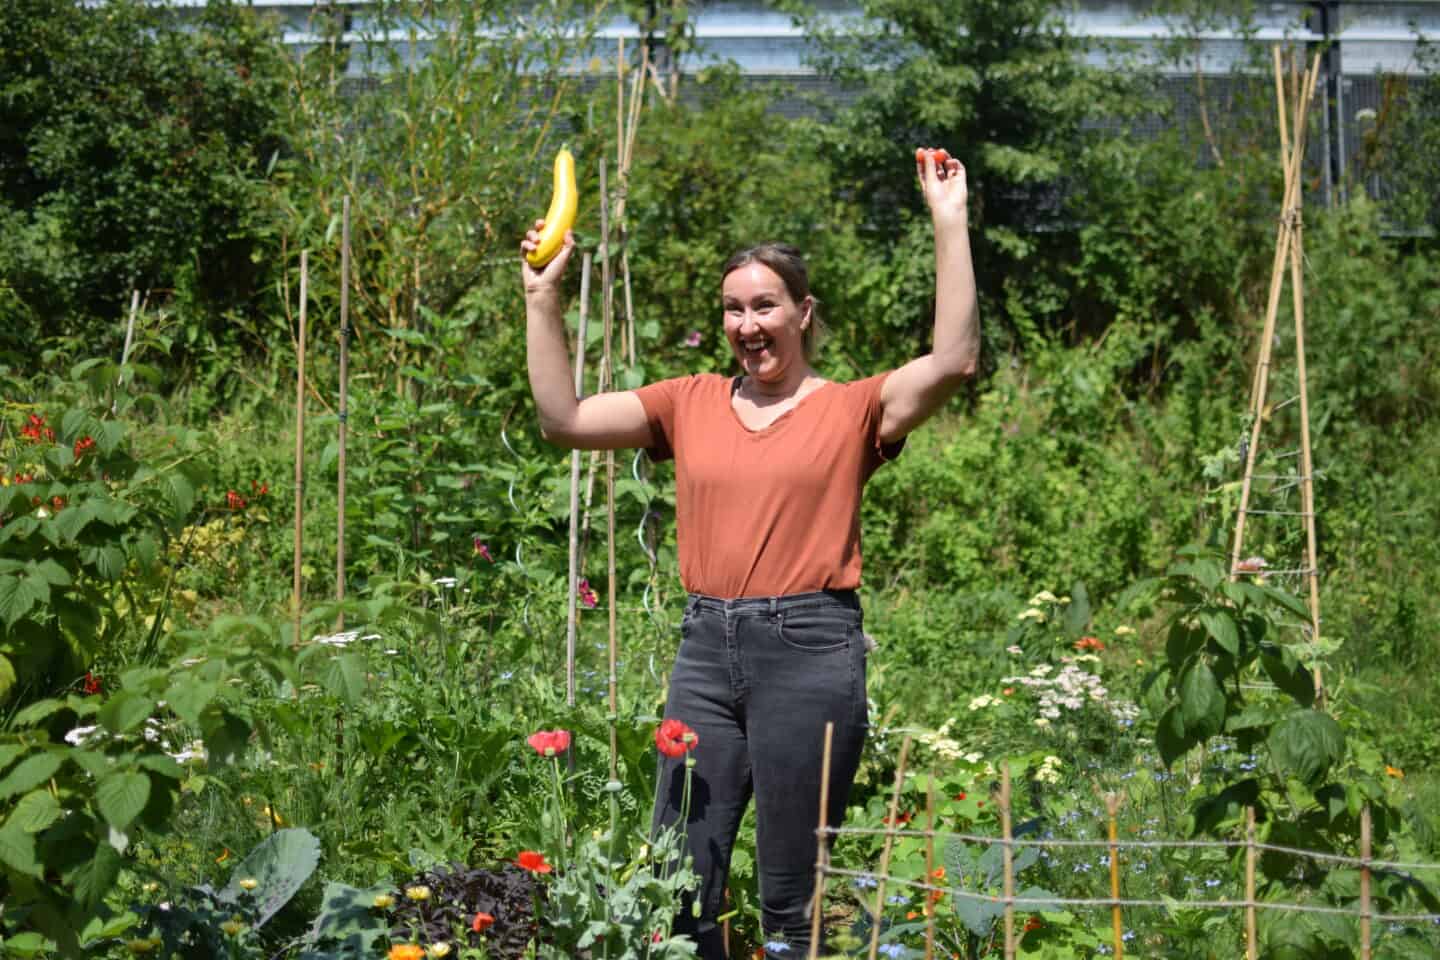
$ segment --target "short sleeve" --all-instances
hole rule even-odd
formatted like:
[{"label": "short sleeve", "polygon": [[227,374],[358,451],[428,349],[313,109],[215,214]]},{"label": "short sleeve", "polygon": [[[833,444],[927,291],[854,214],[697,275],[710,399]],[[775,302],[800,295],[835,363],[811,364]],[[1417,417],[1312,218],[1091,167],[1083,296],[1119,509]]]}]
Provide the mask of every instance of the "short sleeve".
[{"label": "short sleeve", "polygon": [[634,391],[640,400],[651,432],[651,442],[646,448],[646,452],[652,461],[659,462],[674,458],[674,434],[676,422],[677,396],[692,377],[683,377],[664,380],[643,386]]},{"label": "short sleeve", "polygon": [[880,425],[883,419],[883,409],[881,398],[883,384],[893,370],[856,382],[854,385],[862,390],[861,398],[864,405],[864,421],[867,432],[867,443],[875,458],[874,468],[895,459],[903,452],[906,441],[905,437],[889,443],[881,443],[879,436]]}]

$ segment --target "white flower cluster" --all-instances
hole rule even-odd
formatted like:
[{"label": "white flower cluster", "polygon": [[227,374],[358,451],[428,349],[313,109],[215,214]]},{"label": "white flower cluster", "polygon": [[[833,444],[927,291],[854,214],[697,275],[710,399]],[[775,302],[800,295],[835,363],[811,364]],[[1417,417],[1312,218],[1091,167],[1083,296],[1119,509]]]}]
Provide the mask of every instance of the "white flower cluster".
[{"label": "white flower cluster", "polygon": [[1053,666],[1042,664],[1032,669],[1029,675],[1003,678],[1004,684],[1017,683],[1037,691],[1039,699],[1039,716],[1036,721],[1037,726],[1045,726],[1062,716],[1062,710],[1077,711],[1083,708],[1086,702],[1104,702],[1108,694],[1100,677],[1083,669],[1079,664],[1081,657],[1063,657],[1061,671],[1052,678]]},{"label": "white flower cluster", "polygon": [[998,705],[1003,702],[1001,698],[987,694],[983,694],[974,698],[969,702],[968,709],[973,712],[981,710],[989,707]]},{"label": "white flower cluster", "polygon": [[916,739],[934,751],[940,758],[950,761],[962,760],[972,765],[980,762],[984,755],[978,751],[965,752],[960,744],[950,736],[951,729],[955,722],[955,718],[949,718],[936,731],[919,734]]},{"label": "white flower cluster", "polygon": [[326,636],[314,636],[311,642],[339,648],[344,648],[357,640],[366,641],[381,639],[380,634],[371,634],[362,636],[358,630],[352,630]]},{"label": "white flower cluster", "polygon": [[1048,755],[1043,760],[1041,765],[1036,772],[1033,779],[1038,782],[1053,784],[1058,784],[1060,780],[1059,768],[1064,764],[1058,756]]},{"label": "white flower cluster", "polygon": [[[95,746],[113,737],[110,733],[98,725],[87,725],[73,728],[64,735],[65,742],[76,747]],[[166,749],[164,752],[178,763],[202,765],[209,759],[202,740],[195,740],[178,749]],[[151,743],[161,742],[166,730],[159,720],[152,717],[146,719],[141,731],[144,740]],[[163,742],[162,746],[169,747],[171,743]]]}]

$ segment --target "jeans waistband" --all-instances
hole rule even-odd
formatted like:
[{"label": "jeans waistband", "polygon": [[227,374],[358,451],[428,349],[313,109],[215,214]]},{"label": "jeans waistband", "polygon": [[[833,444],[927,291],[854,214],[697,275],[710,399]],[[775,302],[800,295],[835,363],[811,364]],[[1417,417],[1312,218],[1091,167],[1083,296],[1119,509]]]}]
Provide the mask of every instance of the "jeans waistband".
[{"label": "jeans waistband", "polygon": [[861,607],[857,592],[852,589],[812,591],[811,592],[769,597],[748,597],[728,599],[693,593],[688,595],[687,608],[692,611],[705,611],[726,614],[774,615],[778,613],[801,608],[835,606],[858,611]]}]

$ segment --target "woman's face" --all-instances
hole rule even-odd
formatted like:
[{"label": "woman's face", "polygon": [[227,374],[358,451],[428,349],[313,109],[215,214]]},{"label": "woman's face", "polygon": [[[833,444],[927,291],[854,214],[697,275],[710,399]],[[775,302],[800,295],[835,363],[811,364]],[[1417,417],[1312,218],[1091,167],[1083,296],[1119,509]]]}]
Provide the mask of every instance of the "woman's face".
[{"label": "woman's face", "polygon": [[793,370],[808,368],[804,353],[803,333],[810,320],[811,301],[808,297],[800,304],[794,303],[780,275],[761,263],[753,262],[732,270],[721,283],[725,333],[745,373],[757,380],[769,383],[782,383]]}]

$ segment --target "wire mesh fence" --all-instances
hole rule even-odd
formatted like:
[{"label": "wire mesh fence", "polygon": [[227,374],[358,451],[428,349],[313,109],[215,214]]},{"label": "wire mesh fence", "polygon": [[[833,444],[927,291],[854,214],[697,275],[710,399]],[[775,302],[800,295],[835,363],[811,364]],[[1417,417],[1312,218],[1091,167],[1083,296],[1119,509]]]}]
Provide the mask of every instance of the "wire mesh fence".
[{"label": "wire mesh fence", "polygon": [[[886,906],[905,897],[887,899],[887,893],[897,889],[920,896],[928,906],[944,898],[988,905],[995,910],[1005,960],[1018,956],[1020,937],[1016,918],[1073,909],[1110,909],[1110,941],[1105,952],[1123,958],[1132,934],[1126,931],[1125,914],[1148,909],[1243,913],[1243,936],[1234,953],[1252,960],[1259,956],[1258,917],[1261,913],[1323,916],[1353,923],[1357,929],[1358,957],[1371,960],[1377,925],[1391,929],[1440,925],[1440,912],[1387,912],[1372,887],[1379,877],[1395,878],[1412,887],[1440,880],[1440,863],[1387,859],[1373,856],[1371,809],[1361,809],[1354,853],[1310,849],[1258,839],[1254,808],[1246,808],[1241,838],[1189,839],[1120,839],[1118,827],[1119,794],[1106,794],[1106,837],[1100,838],[1033,837],[1014,830],[1009,766],[1001,764],[999,789],[993,794],[1001,830],[999,835],[937,829],[932,783],[924,827],[909,826],[897,815],[909,748],[908,738],[901,748],[889,813],[883,827],[845,827],[826,824],[823,811],[817,829],[816,920],[823,912],[829,879],[847,879],[860,895],[870,939],[868,957],[876,958],[888,930],[899,927],[886,921]],[[1129,851],[1219,851],[1242,862],[1241,896],[1185,898],[1122,895],[1122,878]],[[1348,903],[1305,902],[1283,898],[1283,891],[1258,894],[1261,858],[1268,856],[1315,864],[1329,870],[1352,870],[1358,875],[1358,894]],[[1104,851],[1100,861],[1108,869],[1109,888],[1092,895],[1059,895],[1031,890],[1016,894],[1018,874],[1037,861],[1035,852],[1062,851]],[[950,845],[979,845],[1001,854],[987,875],[952,877],[934,867],[934,846],[937,840]],[[842,868],[831,863],[830,851],[834,841],[843,836],[883,840],[878,869]],[[895,842],[905,839],[923,841],[926,860],[923,873],[892,873]],[[925,960],[936,955],[936,910],[923,910]],[[819,936],[813,936],[809,956],[819,957]]]}]

